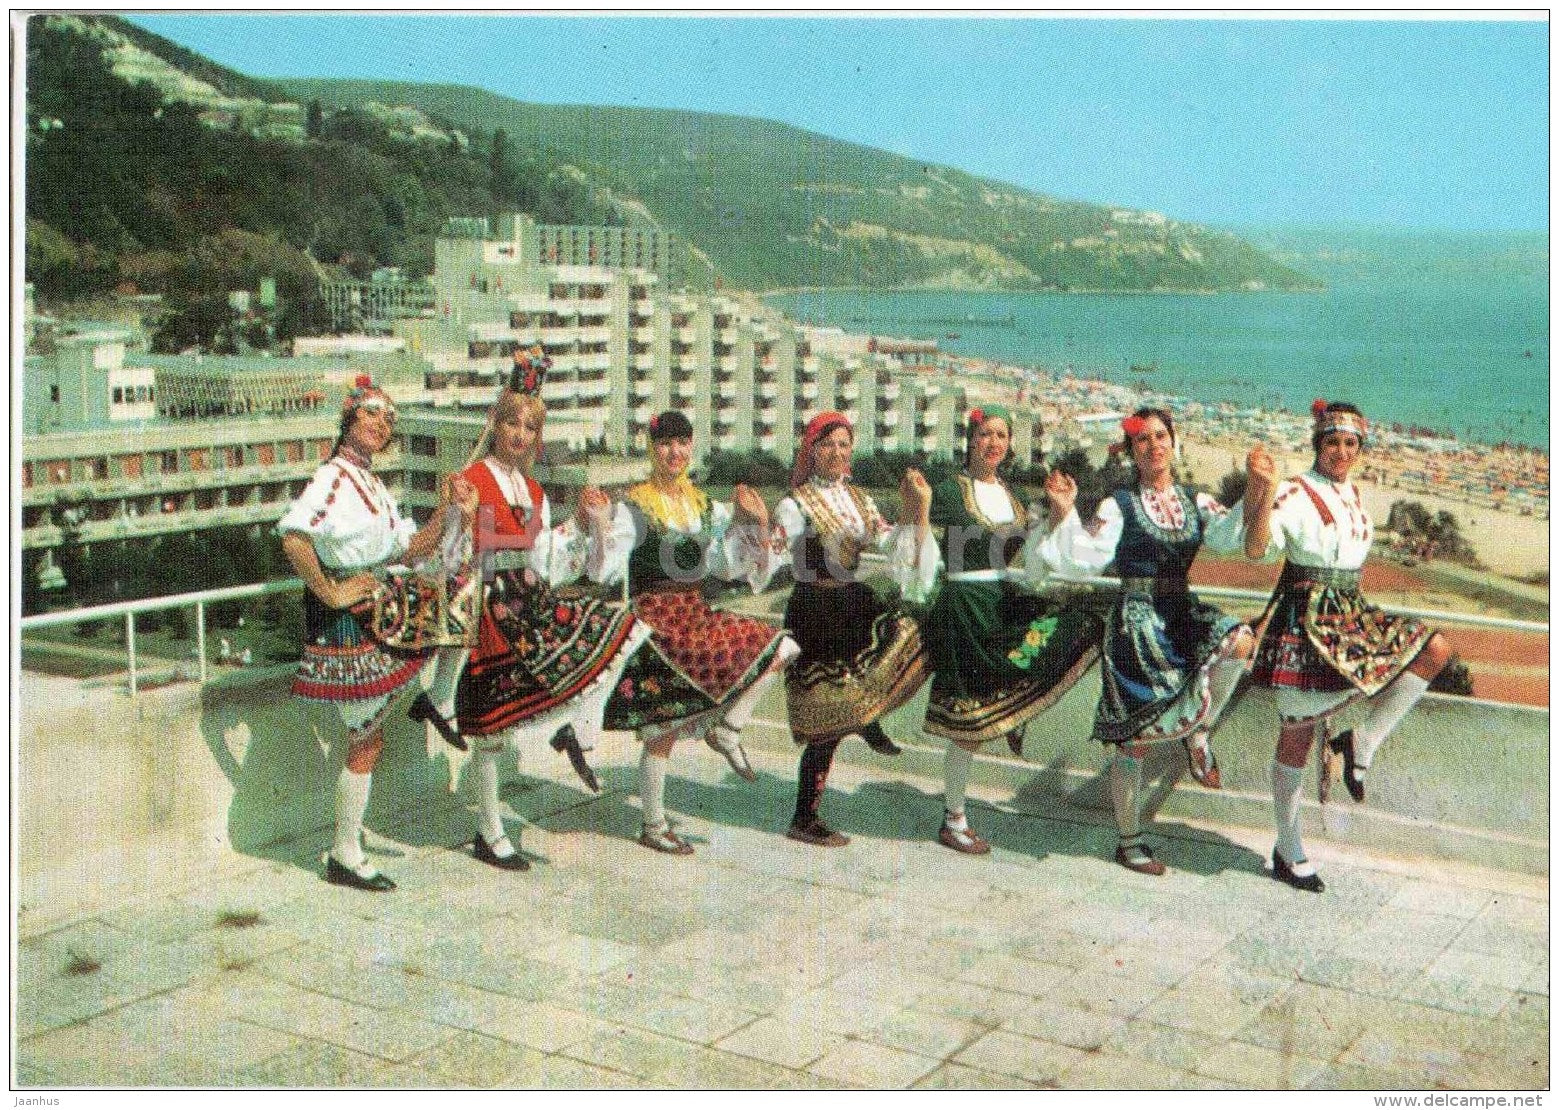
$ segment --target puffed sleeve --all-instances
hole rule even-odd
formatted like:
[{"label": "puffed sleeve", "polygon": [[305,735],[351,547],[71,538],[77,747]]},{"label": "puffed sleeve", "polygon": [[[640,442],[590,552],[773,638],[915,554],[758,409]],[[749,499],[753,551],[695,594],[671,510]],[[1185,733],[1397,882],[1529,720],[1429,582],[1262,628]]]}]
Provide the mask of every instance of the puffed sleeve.
[{"label": "puffed sleeve", "polygon": [[589,545],[588,538],[572,519],[554,528],[551,524],[550,499],[543,494],[540,507],[540,528],[529,556],[528,562],[531,569],[551,586],[558,587],[575,581],[585,573]]},{"label": "puffed sleeve", "polygon": [[625,501],[614,501],[612,512],[599,542],[585,533],[583,537],[586,548],[586,572],[591,581],[603,585],[614,585],[626,578],[630,556],[640,538],[639,523]]},{"label": "puffed sleeve", "polygon": [[916,525],[888,525],[870,496],[862,493],[869,511],[869,527],[875,529],[875,548],[888,559],[890,576],[905,599],[913,603],[924,603],[930,596],[935,585],[941,559],[940,549],[931,527],[921,528]]},{"label": "puffed sleeve", "polygon": [[1237,503],[1232,509],[1224,507],[1218,500],[1205,493],[1197,493],[1196,498],[1197,510],[1203,526],[1203,548],[1212,554],[1225,555],[1244,554],[1245,529],[1243,503]]},{"label": "puffed sleeve", "polygon": [[1042,527],[1033,531],[1025,548],[1025,566],[1030,582],[1036,582],[1047,573],[1065,575],[1097,575],[1113,561],[1124,526],[1119,507],[1113,498],[1105,498],[1100,504],[1092,523],[1084,526],[1075,508],[1047,535]]},{"label": "puffed sleeve", "polygon": [[711,540],[708,548],[707,565],[711,573],[727,581],[745,580],[755,595],[766,589],[783,561],[786,544],[775,542],[776,526],[772,520],[769,529],[764,530],[751,523],[736,523],[732,508],[725,503],[715,502],[710,506]]},{"label": "puffed sleeve", "polygon": [[276,533],[298,532],[312,539],[333,534],[331,515],[332,502],[326,500],[332,492],[333,480],[337,473],[334,467],[324,466],[319,468],[303,491],[294,501],[275,526]]},{"label": "puffed sleeve", "polygon": [[1279,483],[1275,491],[1273,508],[1270,518],[1270,534],[1266,552],[1256,561],[1266,563],[1275,562],[1290,549],[1291,544],[1301,539],[1304,533],[1305,514],[1312,510],[1299,485],[1290,479]]},{"label": "puffed sleeve", "polygon": [[794,545],[800,541],[807,531],[807,518],[793,497],[785,497],[778,503],[771,517],[772,529],[771,542],[782,556],[788,553]]}]

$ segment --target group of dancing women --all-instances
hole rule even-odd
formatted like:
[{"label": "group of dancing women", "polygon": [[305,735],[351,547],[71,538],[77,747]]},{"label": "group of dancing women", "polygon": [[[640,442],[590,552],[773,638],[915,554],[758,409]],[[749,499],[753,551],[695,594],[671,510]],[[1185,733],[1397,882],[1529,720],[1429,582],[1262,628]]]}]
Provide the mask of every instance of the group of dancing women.
[{"label": "group of dancing women", "polygon": [[[946,742],[941,843],[962,854],[989,853],[964,804],[974,753],[996,739],[1021,758],[1025,730],[1099,661],[1102,687],[1092,737],[1114,750],[1107,770],[1121,866],[1149,876],[1164,873],[1140,827],[1144,759],[1162,745],[1183,745],[1190,775],[1208,790],[1222,785],[1211,737],[1241,678],[1276,689],[1278,739],[1271,774],[1276,833],[1272,877],[1311,893],[1325,889],[1301,841],[1299,797],[1311,750],[1318,750],[1321,802],[1337,777],[1360,804],[1373,756],[1450,657],[1443,635],[1369,604],[1358,589],[1374,528],[1348,475],[1369,438],[1366,418],[1348,403],[1315,402],[1311,469],[1282,482],[1263,447],[1248,453],[1244,499],[1231,508],[1174,480],[1175,430],[1170,412],[1146,407],[1123,420],[1120,445],[1137,479],[1080,517],[1077,481],[1057,468],[1045,479],[1043,507],[1028,508],[1003,477],[1011,456],[1011,413],[994,404],[969,412],[962,471],[933,487],[913,468],[900,481],[898,518],[891,523],[849,474],[855,434],[846,414],[823,411],[804,427],[786,494],[772,510],[755,489],[737,484],[728,504],[714,500],[690,480],[694,427],[683,413],[668,410],[649,422],[650,476],[617,499],[587,485],[571,518],[558,524],[533,471],[543,441],[545,360],[518,351],[475,462],[443,481],[439,506],[421,529],[403,515],[371,464],[394,438],[395,403],[363,376],[345,399],[336,448],[278,525],[285,553],[306,586],[304,650],[293,693],[335,706],[345,730],[345,760],[335,787],[335,834],[324,864],[327,881],[374,892],[396,888],[365,856],[362,829],[387,716],[409,694],[408,713],[469,754],[477,811],[473,856],[501,870],[530,867],[502,820],[499,756],[547,745],[566,755],[590,789],[600,789],[587,757],[604,728],[637,733],[643,847],[676,855],[694,852],[666,814],[665,781],[677,741],[703,741],[744,781],[757,779],[741,739],[765,690],[783,680],[790,731],[801,752],[789,839],[826,848],[849,843],[819,811],[838,746],[858,739],[885,757],[901,752],[880,723],[930,682],[922,733]],[[389,567],[485,581],[473,644],[419,647],[381,642],[365,614]],[[1201,549],[1285,565],[1266,611],[1254,627],[1197,598],[1187,578]],[[793,578],[782,627],[712,608],[705,595],[712,578],[764,591],[782,570]],[[1112,570],[1121,582],[1109,614],[1054,585]],[[1357,727],[1331,735],[1332,717],[1361,698],[1368,706]],[[891,593],[862,581],[866,553],[879,555]],[[617,591],[564,589],[582,579]]]}]

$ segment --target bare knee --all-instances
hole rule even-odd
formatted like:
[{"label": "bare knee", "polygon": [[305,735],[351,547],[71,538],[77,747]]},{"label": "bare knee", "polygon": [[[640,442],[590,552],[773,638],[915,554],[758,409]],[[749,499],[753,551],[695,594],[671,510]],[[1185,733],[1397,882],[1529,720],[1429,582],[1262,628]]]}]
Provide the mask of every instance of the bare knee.
[{"label": "bare knee", "polygon": [[649,754],[661,758],[669,758],[672,752],[675,741],[674,735],[668,734],[645,743],[645,747]]},{"label": "bare knee", "polygon": [[1427,680],[1431,680],[1441,672],[1449,661],[1451,654],[1451,647],[1444,635],[1437,632],[1430,639],[1409,670]]},{"label": "bare knee", "polygon": [[1248,660],[1253,655],[1255,648],[1255,639],[1252,633],[1248,628],[1242,627],[1238,632],[1231,648],[1233,658],[1241,660]]},{"label": "bare knee", "polygon": [[353,740],[350,745],[346,762],[347,769],[355,773],[362,774],[370,773],[376,765],[383,750],[383,732],[377,729],[368,735]]},{"label": "bare knee", "polygon": [[1292,768],[1303,768],[1306,764],[1313,744],[1316,728],[1314,722],[1301,724],[1285,724],[1281,726],[1276,752],[1276,757],[1278,762]]}]

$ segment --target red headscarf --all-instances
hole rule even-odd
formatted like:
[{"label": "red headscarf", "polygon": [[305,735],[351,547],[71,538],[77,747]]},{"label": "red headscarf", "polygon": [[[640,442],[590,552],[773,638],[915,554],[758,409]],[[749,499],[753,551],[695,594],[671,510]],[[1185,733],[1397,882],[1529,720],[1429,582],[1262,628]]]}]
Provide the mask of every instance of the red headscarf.
[{"label": "red headscarf", "polygon": [[818,414],[807,424],[795,458],[790,481],[790,488],[796,488],[806,483],[812,476],[814,469],[813,450],[818,441],[838,427],[850,429],[853,438],[853,427],[848,417],[841,412],[829,411]]}]

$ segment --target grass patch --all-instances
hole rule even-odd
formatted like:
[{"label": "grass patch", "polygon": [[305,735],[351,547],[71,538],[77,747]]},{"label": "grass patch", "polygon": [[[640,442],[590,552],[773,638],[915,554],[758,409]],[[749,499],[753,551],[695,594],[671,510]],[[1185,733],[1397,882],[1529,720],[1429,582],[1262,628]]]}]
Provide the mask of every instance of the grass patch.
[{"label": "grass patch", "polygon": [[240,929],[253,927],[260,923],[262,917],[258,911],[249,910],[241,911],[223,911],[215,921],[218,928]]},{"label": "grass patch", "polygon": [[101,962],[89,954],[70,949],[67,951],[70,958],[64,969],[64,973],[69,976],[83,976],[95,973],[101,969]]}]

